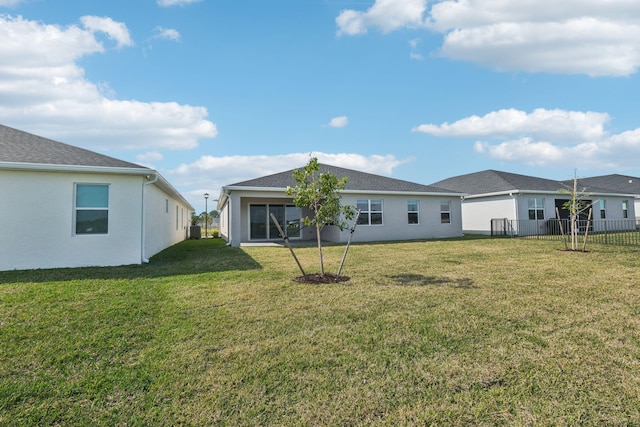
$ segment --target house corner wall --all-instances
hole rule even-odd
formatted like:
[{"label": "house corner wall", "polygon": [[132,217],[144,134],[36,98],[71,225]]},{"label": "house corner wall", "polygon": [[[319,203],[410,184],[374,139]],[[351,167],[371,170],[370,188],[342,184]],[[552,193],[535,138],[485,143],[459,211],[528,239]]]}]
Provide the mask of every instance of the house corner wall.
[{"label": "house corner wall", "polygon": [[[0,170],[0,266],[0,270],[38,269],[95,266],[110,266],[140,263],[141,255],[142,176],[84,173]],[[105,184],[109,186],[109,211],[108,234],[75,235],[74,217],[75,213],[75,187],[76,183]]]},{"label": "house corner wall", "polygon": [[192,211],[190,207],[176,198],[168,194],[156,185],[149,185],[146,190],[145,199],[145,233],[144,252],[143,257],[147,259],[168,247],[187,239]]}]

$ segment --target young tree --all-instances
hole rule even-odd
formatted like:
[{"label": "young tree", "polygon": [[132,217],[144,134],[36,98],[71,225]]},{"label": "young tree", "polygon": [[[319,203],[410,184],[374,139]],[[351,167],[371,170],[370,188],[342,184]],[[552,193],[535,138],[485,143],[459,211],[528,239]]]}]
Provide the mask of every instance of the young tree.
[{"label": "young tree", "polygon": [[578,190],[578,179],[574,172],[573,184],[572,188],[564,191],[569,195],[569,200],[563,204],[563,209],[568,210],[570,215],[570,227],[569,227],[571,246],[571,250],[575,251],[578,247],[577,236],[578,238],[579,227],[578,222],[581,214],[582,214],[593,205],[584,198],[589,197],[589,195],[584,190]]},{"label": "young tree", "polygon": [[286,191],[287,195],[294,196],[294,203],[297,207],[308,208],[314,213],[313,217],[305,216],[302,220],[305,226],[315,226],[316,230],[317,244],[319,252],[321,275],[325,276],[321,239],[321,231],[324,226],[329,225],[337,226],[341,231],[347,227],[346,221],[353,219],[355,212],[354,207],[342,205],[339,191],[345,188],[347,181],[346,177],[340,179],[330,173],[319,173],[320,168],[317,158],[312,157],[306,167],[293,171],[293,177],[298,184],[293,187],[288,187]]}]

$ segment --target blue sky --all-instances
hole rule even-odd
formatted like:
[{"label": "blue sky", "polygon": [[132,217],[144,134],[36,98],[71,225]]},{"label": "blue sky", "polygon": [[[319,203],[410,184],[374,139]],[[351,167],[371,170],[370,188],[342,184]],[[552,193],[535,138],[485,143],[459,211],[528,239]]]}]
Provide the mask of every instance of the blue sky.
[{"label": "blue sky", "polygon": [[221,186],[305,165],[311,153],[326,163],[426,184],[464,173],[493,169],[557,179],[615,173],[640,176],[640,105],[638,71],[640,63],[640,3],[635,0],[523,0],[508,2],[501,0],[311,0],[241,1],[187,0],[107,1],[65,0],[63,7],[55,0],[0,0],[0,123],[157,169],[200,211],[204,210],[204,192],[217,199]]}]

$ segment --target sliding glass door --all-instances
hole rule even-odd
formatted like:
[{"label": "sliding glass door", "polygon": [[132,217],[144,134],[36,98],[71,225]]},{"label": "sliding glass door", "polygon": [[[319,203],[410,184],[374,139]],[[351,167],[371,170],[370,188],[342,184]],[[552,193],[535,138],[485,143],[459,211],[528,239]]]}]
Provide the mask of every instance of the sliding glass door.
[{"label": "sliding glass door", "polygon": [[281,237],[275,224],[271,218],[272,213],[290,238],[299,238],[301,229],[301,210],[293,205],[275,204],[251,204],[249,208],[250,218],[249,217],[250,229],[249,240],[273,240]]}]

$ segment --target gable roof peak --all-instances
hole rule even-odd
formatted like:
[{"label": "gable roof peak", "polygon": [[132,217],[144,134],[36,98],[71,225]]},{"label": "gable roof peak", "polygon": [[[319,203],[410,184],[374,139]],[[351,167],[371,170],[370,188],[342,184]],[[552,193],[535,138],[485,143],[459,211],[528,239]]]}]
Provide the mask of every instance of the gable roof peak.
[{"label": "gable roof peak", "polygon": [[[330,173],[339,178],[347,177],[346,191],[378,192],[403,192],[426,193],[452,193],[451,191],[440,188],[374,174],[335,166],[324,163],[319,163],[319,173]],[[245,187],[282,189],[288,187],[292,187],[298,184],[293,177],[293,172],[304,167],[302,166],[297,168],[282,172],[253,179],[236,183],[225,187],[230,190],[234,187]]]}]

